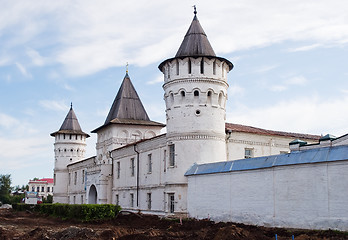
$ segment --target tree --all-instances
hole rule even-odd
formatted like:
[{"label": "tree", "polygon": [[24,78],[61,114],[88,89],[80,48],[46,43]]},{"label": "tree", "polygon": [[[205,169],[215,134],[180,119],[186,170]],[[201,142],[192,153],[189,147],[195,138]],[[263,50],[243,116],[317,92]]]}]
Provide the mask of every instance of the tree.
[{"label": "tree", "polygon": [[10,203],[10,199],[11,185],[11,175],[9,174],[4,174],[6,175],[0,174],[0,201],[3,203]]}]

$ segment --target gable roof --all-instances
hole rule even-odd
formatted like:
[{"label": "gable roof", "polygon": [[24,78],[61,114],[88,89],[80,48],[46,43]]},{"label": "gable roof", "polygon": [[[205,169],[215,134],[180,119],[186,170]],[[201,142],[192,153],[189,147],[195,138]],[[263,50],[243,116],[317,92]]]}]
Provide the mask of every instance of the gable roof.
[{"label": "gable roof", "polygon": [[164,124],[158,123],[150,120],[142,103],[132,83],[128,73],[126,73],[121,85],[111,107],[107,117],[103,125],[100,127],[92,131],[93,134],[102,128],[110,124],[123,124],[142,125],[161,126],[165,126]]},{"label": "gable roof", "polygon": [[265,135],[277,136],[288,137],[292,137],[298,139],[305,139],[318,140],[322,137],[320,135],[304,134],[300,133],[296,133],[279,131],[268,130],[260,128],[249,126],[238,124],[230,123],[226,123],[225,126],[226,131],[230,130],[232,131],[249,133]]},{"label": "gable roof", "polygon": [[84,135],[87,137],[89,137],[89,135],[83,132],[81,128],[75,113],[72,107],[72,103],[71,106],[71,107],[64,121],[59,130],[49,135],[54,136],[59,133],[66,134],[75,134]]}]

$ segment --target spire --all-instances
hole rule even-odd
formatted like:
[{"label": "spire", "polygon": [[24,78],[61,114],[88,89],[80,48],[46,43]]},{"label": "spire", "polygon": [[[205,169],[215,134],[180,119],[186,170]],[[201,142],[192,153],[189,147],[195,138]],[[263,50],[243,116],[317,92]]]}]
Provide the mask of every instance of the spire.
[{"label": "spire", "polygon": [[207,36],[204,31],[198,20],[197,15],[196,7],[194,4],[194,17],[192,22],[176,55],[175,57],[184,57],[189,56],[193,57],[200,56],[211,56],[215,57],[216,55],[213,49],[208,40]]},{"label": "spire", "polygon": [[85,136],[89,137],[89,135],[83,132],[81,128],[75,113],[72,107],[72,103],[69,111],[64,121],[59,130],[59,131],[52,133],[51,132],[51,136],[55,136],[57,133],[74,134],[87,135]]},{"label": "spire", "polygon": [[128,74],[128,69],[115,99],[104,124],[105,125],[112,121],[112,120],[116,118],[121,119],[126,119],[141,120],[150,121],[145,109],[132,83]]}]

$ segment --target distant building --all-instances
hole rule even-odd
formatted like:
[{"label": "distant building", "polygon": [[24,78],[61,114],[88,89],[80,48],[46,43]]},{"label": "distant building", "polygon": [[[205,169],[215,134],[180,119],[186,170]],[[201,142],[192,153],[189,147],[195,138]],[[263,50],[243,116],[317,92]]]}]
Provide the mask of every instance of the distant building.
[{"label": "distant building", "polygon": [[29,185],[29,192],[37,192],[39,197],[45,197],[45,198],[49,195],[53,195],[53,190],[54,182],[53,178],[43,178],[41,179],[33,180],[29,180],[28,187]]}]

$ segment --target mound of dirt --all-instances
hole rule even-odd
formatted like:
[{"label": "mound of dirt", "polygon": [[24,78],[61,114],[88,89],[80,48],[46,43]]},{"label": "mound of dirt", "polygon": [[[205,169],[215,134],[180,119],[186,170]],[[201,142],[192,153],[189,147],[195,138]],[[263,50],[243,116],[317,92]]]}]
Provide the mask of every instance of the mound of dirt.
[{"label": "mound of dirt", "polygon": [[56,240],[60,239],[67,240],[105,239],[140,240],[154,239],[157,240],[192,239],[208,240],[247,239],[270,240],[275,238],[276,233],[279,240],[291,239],[292,234],[296,240],[336,239],[334,240],[348,239],[348,233],[335,231],[315,231],[303,230],[259,227],[234,223],[215,223],[208,220],[197,220],[187,219],[182,221],[170,219],[165,219],[155,216],[139,215],[135,214],[119,215],[116,219],[105,221],[99,221],[88,223],[81,223],[76,221],[62,220],[29,212],[17,212],[11,209],[0,209],[0,240],[19,239],[19,240],[26,239],[40,240],[38,239]]}]

